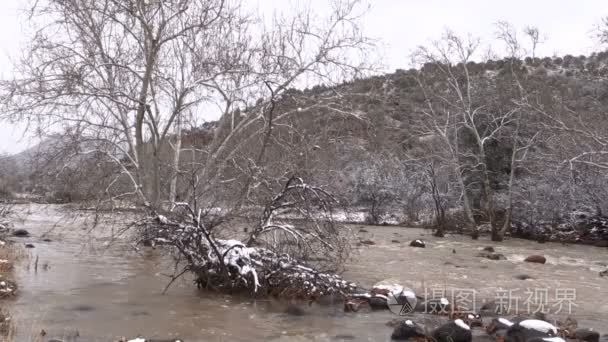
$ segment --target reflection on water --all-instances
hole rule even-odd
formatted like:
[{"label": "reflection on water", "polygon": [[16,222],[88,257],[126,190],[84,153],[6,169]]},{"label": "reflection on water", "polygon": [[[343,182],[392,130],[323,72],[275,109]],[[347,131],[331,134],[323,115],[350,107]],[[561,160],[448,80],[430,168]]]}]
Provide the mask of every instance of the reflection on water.
[{"label": "reflection on water", "polygon": [[[188,341],[247,341],[264,340],[287,341],[387,341],[392,330],[384,324],[395,317],[389,312],[346,314],[338,307],[304,307],[308,314],[296,317],[284,314],[284,304],[266,300],[256,300],[197,292],[190,279],[184,278],[174,283],[166,295],[160,295],[168,281],[166,274],[171,273],[172,265],[155,250],[148,249],[136,250],[124,239],[109,243],[108,231],[121,228],[102,221],[97,230],[90,231],[91,222],[82,218],[65,220],[57,207],[32,205],[20,226],[30,231],[33,236],[23,241],[35,243],[36,248],[29,251],[32,257],[16,270],[21,291],[12,308],[18,327],[18,341],[27,341],[44,329],[49,337],[69,337],[78,334],[81,341],[110,341],[120,336],[142,335],[163,338],[178,336]],[[424,230],[389,227],[365,227],[369,232],[360,235],[377,243],[373,246],[362,246],[348,266],[345,277],[367,286],[386,278],[397,278],[420,293],[454,289],[475,291],[476,304],[496,298],[498,288],[520,296],[520,310],[525,309],[526,289],[548,289],[548,309],[556,311],[555,289],[576,289],[573,311],[581,326],[594,327],[600,330],[608,328],[608,279],[599,278],[598,273],[608,262],[606,249],[584,246],[566,246],[518,240],[510,240],[495,246],[497,252],[504,254],[507,260],[493,261],[475,256],[482,248],[491,244],[486,240],[473,241],[461,235],[437,240]],[[524,263],[522,259],[531,254],[547,255],[547,265]],[[426,249],[408,247],[409,240],[423,238],[428,241]],[[533,278],[525,281],[516,279],[516,275],[527,275]],[[36,273],[33,266],[36,255],[40,262]],[[43,242],[43,235],[53,241]]]}]

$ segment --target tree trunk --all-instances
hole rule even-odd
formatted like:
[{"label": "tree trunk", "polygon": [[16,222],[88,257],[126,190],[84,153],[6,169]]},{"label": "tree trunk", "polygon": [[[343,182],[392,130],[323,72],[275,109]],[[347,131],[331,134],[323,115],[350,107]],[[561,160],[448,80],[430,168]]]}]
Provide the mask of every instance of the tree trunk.
[{"label": "tree trunk", "polygon": [[[148,46],[148,54],[146,57],[146,67],[138,99],[138,105],[136,113],[135,128],[136,150],[139,163],[137,172],[140,184],[139,185],[142,189],[142,193],[148,197],[151,193],[150,189],[151,183],[148,177],[148,171],[145,165],[146,157],[146,151],[144,137],[145,114],[147,109],[148,90],[149,91],[155,59],[154,54],[156,47],[153,39],[150,46]],[[153,199],[151,204],[148,198],[146,205],[156,206],[158,204]],[[151,163],[155,166],[155,160]]]},{"label": "tree trunk", "polygon": [[170,187],[169,200],[171,204],[176,202],[177,188],[177,181],[179,174],[179,165],[182,139],[181,134],[181,123],[178,117],[177,125],[176,142],[174,147],[173,170],[173,175],[170,183]]},{"label": "tree trunk", "polygon": [[151,175],[152,178],[151,183],[151,197],[150,201],[155,208],[158,208],[161,203],[161,182],[160,178],[161,170],[161,164],[159,147],[155,147],[153,154],[153,163]]}]

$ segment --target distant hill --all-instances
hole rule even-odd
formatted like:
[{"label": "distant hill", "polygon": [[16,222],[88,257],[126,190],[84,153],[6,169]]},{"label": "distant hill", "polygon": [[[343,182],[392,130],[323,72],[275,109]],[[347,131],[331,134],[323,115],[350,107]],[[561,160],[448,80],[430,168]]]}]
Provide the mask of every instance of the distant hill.
[{"label": "distant hill", "polygon": [[[445,79],[433,64],[426,64],[419,70],[397,70],[392,73],[354,80],[330,87],[321,85],[305,90],[289,89],[277,103],[276,113],[293,111],[298,113],[278,121],[273,132],[273,142],[266,158],[266,169],[271,176],[279,177],[287,171],[297,172],[316,182],[336,189],[340,196],[353,205],[369,205],[369,194],[374,188],[389,189],[392,194],[384,205],[396,208],[428,207],[430,200],[423,170],[418,166],[406,166],[406,159],[428,157],[436,145],[435,136],[421,134],[427,102],[416,78],[422,75],[432,88],[449,96]],[[551,113],[561,113],[567,110],[578,115],[579,120],[588,120],[590,129],[608,132],[608,118],[601,120],[608,112],[608,52],[600,52],[590,56],[491,60],[481,63],[472,62],[467,65],[473,85],[473,101],[489,113],[499,113],[513,107],[514,100],[519,98],[513,77],[512,66],[530,98]],[[82,181],[89,185],[83,187],[92,191],[101,184],[85,174],[90,171],[107,182],[117,170],[108,164],[84,166],[88,159],[74,156],[87,145],[67,137],[54,136],[37,145],[10,158],[16,174],[29,179],[30,187],[35,183],[55,182],[58,178],[46,177],[61,168],[72,184]],[[567,185],[569,174],[556,172],[557,164],[575,153],[593,147],[593,142],[556,133],[545,135],[531,154],[529,168],[518,170],[519,191],[531,191],[532,186],[539,189],[535,194],[543,194]],[[509,134],[503,134],[488,143],[488,164],[492,173],[492,185],[499,193],[504,190],[511,171],[509,163],[512,142]],[[225,119],[183,131],[183,148],[195,147],[204,150],[216,136],[222,136],[228,123]],[[235,168],[249,168],[248,160],[262,141],[254,138],[246,144],[242,153],[235,158]],[[569,202],[584,191],[578,186],[595,182],[598,176],[590,169],[580,169],[581,183],[570,189]],[[466,169],[468,182],[478,207],[480,199],[478,174]],[[531,115],[521,126],[531,131],[544,123]],[[476,148],[464,134],[460,137],[463,150]],[[237,120],[251,114],[257,108],[250,108],[234,115]],[[445,192],[457,197],[457,190],[447,182]],[[592,191],[605,191],[607,182]],[[251,133],[261,129],[259,125],[251,128]],[[550,215],[544,211],[534,215]],[[165,151],[167,161],[171,154]]]}]

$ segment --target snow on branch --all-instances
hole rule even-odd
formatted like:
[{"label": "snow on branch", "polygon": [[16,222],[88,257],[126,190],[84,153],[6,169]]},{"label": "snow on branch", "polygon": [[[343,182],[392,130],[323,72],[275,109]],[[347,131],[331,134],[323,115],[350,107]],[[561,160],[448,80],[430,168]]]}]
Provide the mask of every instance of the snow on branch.
[{"label": "snow on branch", "polygon": [[179,251],[179,255],[186,264],[185,269],[194,273],[198,287],[219,290],[242,291],[258,295],[272,295],[286,298],[313,299],[326,294],[335,294],[348,295],[356,289],[356,285],[343,279],[337,274],[320,272],[286,254],[279,254],[262,247],[250,247],[238,240],[230,239],[217,239],[209,235],[204,226],[196,221],[187,223],[177,223],[164,216],[159,216],[154,219],[148,220],[140,227],[144,237],[157,243],[173,246]]}]

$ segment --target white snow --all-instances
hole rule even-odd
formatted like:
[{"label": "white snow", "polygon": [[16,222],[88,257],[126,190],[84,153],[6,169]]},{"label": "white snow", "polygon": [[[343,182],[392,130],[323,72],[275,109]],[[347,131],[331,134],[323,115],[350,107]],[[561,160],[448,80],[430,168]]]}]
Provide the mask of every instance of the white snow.
[{"label": "white snow", "polygon": [[500,323],[510,327],[514,325],[515,324],[507,319],[500,317],[502,318],[498,318],[498,320]]},{"label": "white snow", "polygon": [[534,330],[539,331],[545,333],[552,333],[557,334],[557,328],[551,324],[541,320],[531,319],[529,320],[525,320],[519,323],[520,326],[525,328]]},{"label": "white snow", "polygon": [[547,337],[542,339],[543,341],[552,342],[566,342],[563,338],[559,337]]},{"label": "white snow", "polygon": [[128,342],[146,342],[146,339],[141,337],[137,337],[137,338],[126,341]]},{"label": "white snow", "polygon": [[405,288],[401,285],[394,283],[396,284],[382,284],[376,285],[375,284],[374,289],[383,290],[387,290],[394,295],[396,295],[403,292]]},{"label": "white snow", "polygon": [[470,327],[466,324],[465,324],[463,320],[459,319],[458,319],[454,321],[455,324],[464,329],[469,330],[470,330]]},{"label": "white snow", "polygon": [[382,298],[388,301],[388,297],[380,294],[377,294],[373,296],[376,297]]},{"label": "white snow", "polygon": [[409,290],[406,290],[402,291],[402,293],[405,297],[410,298],[416,298],[416,297],[415,293],[411,290],[407,289]]}]

